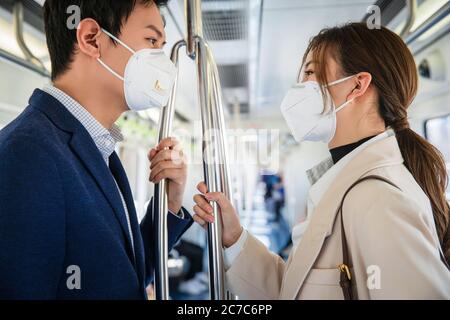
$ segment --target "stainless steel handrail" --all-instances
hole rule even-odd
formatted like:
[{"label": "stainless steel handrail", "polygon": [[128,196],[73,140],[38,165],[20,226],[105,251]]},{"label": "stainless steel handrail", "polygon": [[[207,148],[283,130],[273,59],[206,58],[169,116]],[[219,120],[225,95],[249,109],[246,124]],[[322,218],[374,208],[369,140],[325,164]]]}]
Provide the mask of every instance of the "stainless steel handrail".
[{"label": "stainless steel handrail", "polygon": [[[172,50],[172,60],[178,63],[178,52],[182,45],[186,45],[187,55],[196,62],[199,99],[200,104],[203,134],[203,167],[205,181],[210,192],[224,192],[226,196],[232,199],[232,193],[229,167],[227,161],[228,156],[225,132],[225,122],[222,103],[222,97],[217,67],[211,51],[202,37],[202,27],[201,4],[200,0],[185,0],[185,7],[187,26],[187,36],[186,41],[179,42]],[[168,283],[167,260],[168,253],[167,234],[167,216],[168,206],[166,181],[162,181],[155,186],[155,192],[153,200],[156,251],[155,286],[156,300],[168,299]],[[207,236],[209,260],[210,290],[210,297],[214,300],[222,300],[227,299],[225,285],[225,274],[223,265],[222,224],[219,209],[217,203],[212,203],[215,223],[208,225]],[[160,121],[160,129],[159,140],[169,136],[172,122],[177,85],[176,81],[167,107],[162,110]]]},{"label": "stainless steel handrail", "polygon": [[[233,202],[234,199],[232,185],[230,167],[228,160],[229,159],[228,148],[227,130],[226,129],[224,112],[222,100],[222,94],[218,68],[211,50],[205,41],[208,57],[208,62],[211,67],[210,70],[210,75],[213,82],[213,97],[217,112],[214,120],[215,122],[215,127],[219,136],[218,142],[219,166],[219,170],[221,189],[225,196]],[[230,291],[226,291],[226,296],[222,298],[225,300],[235,300],[238,298]],[[223,279],[223,285],[225,291],[226,289],[226,283]],[[221,272],[224,272],[223,266],[220,266]],[[201,38],[199,41],[203,41]]]},{"label": "stainless steel handrail", "polygon": [[[219,150],[219,146],[217,132],[217,107],[214,103],[214,94],[213,83],[210,71],[211,66],[208,61],[207,49],[205,43],[199,38],[197,38],[196,45],[196,58],[199,98],[202,118],[203,138],[203,143],[202,147],[203,153],[203,164],[205,181],[209,192],[218,192],[223,191],[221,187],[220,170],[219,161],[218,157],[214,158],[215,151]],[[208,224],[207,231],[208,253],[209,258],[210,296],[211,300],[225,300],[225,285],[224,287],[225,278],[223,266],[222,231],[222,226],[220,212],[217,203],[212,202],[214,220],[214,224]]]},{"label": "stainless steel handrail", "polygon": [[[203,133],[203,157],[205,181],[210,192],[223,192],[229,199],[233,199],[232,192],[229,165],[227,161],[228,157],[226,132],[222,101],[222,96],[217,66],[211,51],[202,35],[202,27],[201,4],[200,0],[185,0],[187,18],[188,44],[188,55],[196,58],[199,97],[201,109]],[[208,253],[209,259],[210,294],[211,300],[223,300],[227,299],[225,284],[225,274],[223,265],[222,220],[216,203],[212,203],[214,218],[214,223],[208,225],[207,230]],[[190,51],[189,44],[196,43],[195,51]]]},{"label": "stainless steel handrail", "polygon": [[416,29],[405,37],[405,42],[409,45],[411,44],[417,39],[445,18],[450,14],[450,2],[448,2],[436,12],[422,24]]},{"label": "stainless steel handrail", "polygon": [[13,63],[19,65],[40,75],[47,78],[50,78],[50,73],[46,70],[42,70],[42,68],[38,67],[34,64],[22,58],[12,54],[0,48],[0,59],[4,59]]},{"label": "stainless steel handrail", "polygon": [[[154,186],[153,206],[155,234],[155,253],[157,258],[155,264],[155,296],[157,300],[169,300],[168,263],[168,238],[167,219],[168,209],[167,186],[166,180],[164,179]],[[160,142],[164,139],[170,137],[174,115],[178,80],[178,75],[177,76],[171,94],[168,105],[161,110],[160,117],[160,125],[158,141]],[[183,39],[174,45],[171,54],[171,61],[178,67],[179,51],[186,43]]]},{"label": "stainless steel handrail", "polygon": [[185,10],[186,24],[186,28],[187,36],[186,34],[187,50],[187,54],[190,58],[195,59],[196,49],[196,37],[203,37],[202,13],[201,9],[201,5],[200,1],[194,0],[185,0]]},{"label": "stainless steel handrail", "polygon": [[402,38],[408,35],[414,24],[416,20],[417,12],[417,0],[406,0],[407,13],[407,17],[405,25],[399,34]]},{"label": "stainless steel handrail", "polygon": [[48,72],[45,67],[41,60],[34,55],[30,50],[25,42],[23,32],[23,24],[24,20],[23,9],[23,5],[21,1],[16,1],[13,8],[13,23],[16,40],[18,45],[25,57],[27,61],[31,64],[36,66],[36,68],[41,70],[41,73],[45,73]]},{"label": "stainless steel handrail", "polygon": [[[208,62],[211,67],[210,70],[214,89],[214,100],[217,110],[217,119],[215,119],[216,125],[218,131],[219,137],[220,172],[223,192],[230,199],[234,199],[232,191],[231,175],[230,168],[228,161],[229,157],[228,152],[228,140],[226,134],[226,129],[224,112],[222,100],[222,95],[219,74],[217,66],[211,50],[205,41],[208,57]],[[204,40],[200,39],[198,40],[202,41]]]}]

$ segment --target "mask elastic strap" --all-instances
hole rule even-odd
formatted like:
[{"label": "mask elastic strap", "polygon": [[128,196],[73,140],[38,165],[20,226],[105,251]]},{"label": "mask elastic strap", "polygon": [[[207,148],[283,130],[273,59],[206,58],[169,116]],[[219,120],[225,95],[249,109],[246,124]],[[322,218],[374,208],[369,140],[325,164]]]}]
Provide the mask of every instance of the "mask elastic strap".
[{"label": "mask elastic strap", "polygon": [[336,113],[343,109],[345,107],[352,102],[353,102],[354,99],[350,99],[352,100],[347,101],[337,108],[336,108],[334,112]]},{"label": "mask elastic strap", "polygon": [[104,29],[102,27],[102,31],[106,34],[111,38],[116,41],[128,50],[133,54],[135,53],[135,50],[131,49],[130,47],[113,35]]},{"label": "mask elastic strap", "polygon": [[[356,76],[357,75],[353,75],[346,77],[342,79],[337,80],[326,85],[327,88],[338,84],[346,81]],[[345,107],[352,102],[353,102],[354,99],[350,99],[352,100],[347,101],[333,111],[336,113],[343,109]]]},{"label": "mask elastic strap", "polygon": [[96,60],[106,69],[115,76],[119,79],[123,81],[124,81],[124,78],[118,74],[118,73],[113,70],[107,65],[99,58]]},{"label": "mask elastic strap", "polygon": [[[116,37],[104,29],[102,27],[102,31],[111,38],[116,41],[128,50],[133,54],[136,52],[127,45]],[[116,77],[121,80],[124,81],[124,77],[121,76],[111,68],[107,65],[99,58],[96,60],[106,69]]]},{"label": "mask elastic strap", "polygon": [[346,81],[356,76],[357,75],[351,75],[353,76],[349,76],[342,79],[337,80],[326,85],[325,87],[330,87]]}]

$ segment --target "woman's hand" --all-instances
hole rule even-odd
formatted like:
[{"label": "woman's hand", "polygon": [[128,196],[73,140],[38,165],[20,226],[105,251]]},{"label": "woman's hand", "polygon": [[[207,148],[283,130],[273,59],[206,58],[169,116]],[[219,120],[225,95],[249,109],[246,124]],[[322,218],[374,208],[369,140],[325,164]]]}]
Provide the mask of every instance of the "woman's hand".
[{"label": "woman's hand", "polygon": [[172,138],[168,138],[161,141],[160,144],[149,152],[148,156],[150,163],[150,171],[151,171],[149,180],[154,183],[158,183],[163,179],[167,179],[168,187],[168,203],[169,209],[172,213],[177,214],[181,210],[183,195],[186,183],[187,169],[186,160],[180,145],[178,141]]},{"label": "woman's hand", "polygon": [[201,194],[194,195],[194,200],[196,204],[194,207],[195,216],[194,214],[193,218],[197,223],[206,228],[207,223],[214,223],[213,208],[208,201],[217,202],[221,215],[223,228],[222,229],[222,243],[227,248],[233,245],[238,240],[242,233],[243,229],[240,223],[239,218],[233,206],[227,197],[223,193],[217,192],[208,193],[206,183],[200,182],[197,187]]}]

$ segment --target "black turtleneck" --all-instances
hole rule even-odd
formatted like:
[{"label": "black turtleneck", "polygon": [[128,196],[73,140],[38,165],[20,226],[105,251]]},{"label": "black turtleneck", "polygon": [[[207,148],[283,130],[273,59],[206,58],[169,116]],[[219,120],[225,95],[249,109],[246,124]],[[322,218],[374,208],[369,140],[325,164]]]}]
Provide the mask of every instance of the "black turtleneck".
[{"label": "black turtleneck", "polygon": [[371,136],[363,139],[357,142],[330,149],[330,151],[332,158],[334,164],[335,164],[344,157],[358,147],[375,136]]}]

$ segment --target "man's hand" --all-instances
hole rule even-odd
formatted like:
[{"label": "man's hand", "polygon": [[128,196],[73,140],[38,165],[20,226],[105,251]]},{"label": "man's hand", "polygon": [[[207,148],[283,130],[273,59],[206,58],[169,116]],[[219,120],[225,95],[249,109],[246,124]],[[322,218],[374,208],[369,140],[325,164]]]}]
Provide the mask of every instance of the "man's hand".
[{"label": "man's hand", "polygon": [[183,195],[186,183],[187,171],[186,160],[178,141],[172,138],[166,138],[156,147],[150,150],[148,156],[150,163],[150,176],[149,180],[154,183],[158,183],[163,179],[168,179],[168,201],[169,209],[172,213],[177,214],[181,210]]}]

